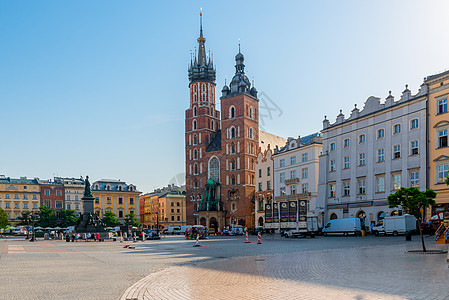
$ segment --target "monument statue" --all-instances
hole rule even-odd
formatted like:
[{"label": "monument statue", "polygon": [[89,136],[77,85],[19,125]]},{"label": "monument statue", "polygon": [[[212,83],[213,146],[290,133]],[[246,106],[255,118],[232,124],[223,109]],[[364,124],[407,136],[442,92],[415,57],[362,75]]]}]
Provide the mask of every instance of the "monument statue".
[{"label": "monument statue", "polygon": [[91,191],[89,179],[89,176],[86,176],[85,182],[85,186],[84,197],[94,198],[93,197]]}]

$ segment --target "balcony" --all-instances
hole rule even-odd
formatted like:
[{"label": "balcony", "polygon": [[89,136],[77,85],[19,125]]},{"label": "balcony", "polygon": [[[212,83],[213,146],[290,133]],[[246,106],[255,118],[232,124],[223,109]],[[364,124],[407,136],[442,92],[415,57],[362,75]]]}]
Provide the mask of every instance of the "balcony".
[{"label": "balcony", "polygon": [[284,181],[285,185],[289,185],[299,183],[299,178],[294,178],[292,179],[288,179]]},{"label": "balcony", "polygon": [[275,199],[277,201],[294,200],[306,200],[310,199],[311,195],[311,193],[309,192],[305,193],[300,193],[293,195],[276,196]]}]

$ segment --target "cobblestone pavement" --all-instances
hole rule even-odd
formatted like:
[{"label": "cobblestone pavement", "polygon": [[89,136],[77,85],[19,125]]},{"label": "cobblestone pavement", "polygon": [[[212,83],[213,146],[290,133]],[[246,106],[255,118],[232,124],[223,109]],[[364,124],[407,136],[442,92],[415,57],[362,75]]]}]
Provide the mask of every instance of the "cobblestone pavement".
[{"label": "cobblestone pavement", "polygon": [[[131,243],[136,249],[126,249],[118,242],[95,243],[91,242],[68,243],[61,241],[40,241],[33,243],[20,239],[0,239],[0,299],[120,299],[183,299],[226,299],[238,297],[238,299],[315,299],[332,298],[375,299],[400,297],[420,299],[449,299],[447,280],[449,274],[445,255],[416,255],[404,253],[406,249],[419,249],[418,237],[414,237],[414,242],[405,243],[404,237],[318,237],[314,239],[286,239],[278,237],[263,237],[263,245],[256,245],[254,236],[250,236],[251,244],[243,244],[244,237],[212,238],[201,242],[205,247],[192,247],[195,242],[174,236],[157,241]],[[429,249],[438,247],[428,239]],[[423,278],[423,282],[416,285],[417,279]]]}]

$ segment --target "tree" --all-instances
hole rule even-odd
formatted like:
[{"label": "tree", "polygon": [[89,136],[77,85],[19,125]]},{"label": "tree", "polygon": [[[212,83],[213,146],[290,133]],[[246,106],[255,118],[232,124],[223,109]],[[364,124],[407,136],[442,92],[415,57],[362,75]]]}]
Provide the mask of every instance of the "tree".
[{"label": "tree", "polygon": [[78,219],[78,218],[76,215],[76,211],[74,210],[61,210],[59,213],[59,217],[61,220],[61,227],[65,228],[69,226],[75,226]]},{"label": "tree", "polygon": [[22,215],[17,218],[21,221],[17,224],[20,225],[28,225],[29,222],[28,217],[31,213],[30,211],[25,211],[27,212],[22,212]]},{"label": "tree", "polygon": [[135,216],[134,213],[129,213],[131,214],[126,215],[124,221],[126,225],[128,225],[138,227],[140,226],[140,223]]},{"label": "tree", "polygon": [[56,227],[56,219],[57,219],[53,209],[49,208],[45,206],[41,206],[39,209],[39,218],[38,225],[44,227]]},{"label": "tree", "polygon": [[436,203],[434,199],[436,197],[436,193],[432,190],[428,189],[425,191],[421,191],[416,187],[404,188],[406,187],[402,187],[394,193],[390,194],[387,199],[389,204],[390,209],[401,205],[404,210],[411,215],[415,216],[418,221],[418,227],[421,238],[423,250],[426,253],[426,249],[422,232],[421,228],[421,224],[422,218],[421,209],[426,208]]},{"label": "tree", "polygon": [[449,176],[447,176],[445,180],[446,183],[449,187]]},{"label": "tree", "polygon": [[102,223],[107,227],[113,227],[119,225],[118,219],[117,219],[116,215],[112,212],[106,212],[103,217],[102,219]]},{"label": "tree", "polygon": [[0,229],[3,228],[4,228],[9,225],[9,222],[7,214],[1,207],[0,209]]}]

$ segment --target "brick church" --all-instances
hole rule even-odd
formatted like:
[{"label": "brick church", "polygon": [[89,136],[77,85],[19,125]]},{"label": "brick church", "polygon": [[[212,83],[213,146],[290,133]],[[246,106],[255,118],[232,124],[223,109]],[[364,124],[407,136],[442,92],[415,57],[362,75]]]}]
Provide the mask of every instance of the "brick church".
[{"label": "brick church", "polygon": [[200,15],[200,35],[198,39],[198,51],[192,59],[188,70],[190,95],[190,104],[186,112],[185,126],[186,184],[187,224],[201,224],[215,229],[238,224],[249,228],[254,226],[255,165],[259,146],[259,102],[256,88],[250,82],[245,74],[244,56],[240,51],[235,57],[235,74],[229,85],[225,84],[221,92],[220,110],[217,110],[215,101],[216,73],[211,57],[206,56],[205,39],[202,28],[202,15]]}]

